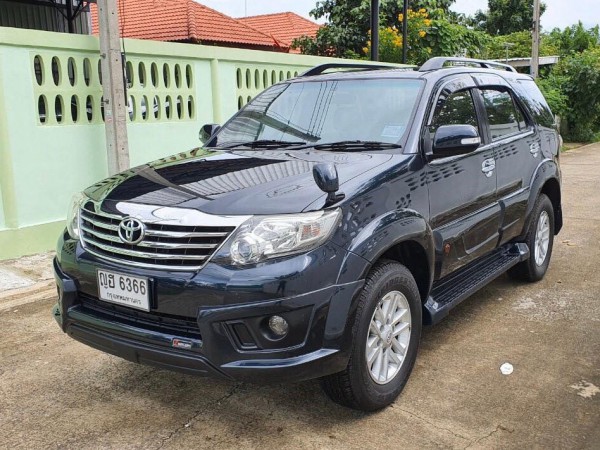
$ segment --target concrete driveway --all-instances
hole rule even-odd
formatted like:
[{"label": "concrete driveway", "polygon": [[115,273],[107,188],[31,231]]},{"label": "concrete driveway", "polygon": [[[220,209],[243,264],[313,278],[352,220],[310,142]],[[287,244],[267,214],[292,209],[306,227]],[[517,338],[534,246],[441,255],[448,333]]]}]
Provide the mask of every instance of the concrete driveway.
[{"label": "concrete driveway", "polygon": [[[436,448],[600,448],[600,218],[600,144],[566,152],[562,158],[564,185],[564,229],[556,239],[553,258],[547,277],[537,284],[519,284],[502,277],[464,303],[439,325],[425,330],[416,367],[404,391],[395,404],[376,414],[363,414],[333,404],[321,392],[317,382],[262,387],[203,379],[136,365],[89,348],[65,336],[49,314],[55,295],[42,271],[49,258],[40,257],[29,270],[39,277],[31,287],[0,293],[0,437],[0,448],[102,448],[135,449],[222,448]],[[498,367],[508,361],[515,367],[511,375],[502,375]],[[3,266],[19,272],[20,268],[5,262]]]}]

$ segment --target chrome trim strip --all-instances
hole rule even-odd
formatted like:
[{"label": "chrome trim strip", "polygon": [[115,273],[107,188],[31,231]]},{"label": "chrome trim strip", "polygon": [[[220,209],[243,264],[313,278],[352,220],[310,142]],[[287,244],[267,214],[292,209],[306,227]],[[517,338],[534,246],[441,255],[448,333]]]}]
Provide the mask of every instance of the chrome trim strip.
[{"label": "chrome trim strip", "polygon": [[164,237],[175,238],[192,238],[196,237],[200,238],[207,237],[205,238],[216,237],[225,237],[230,234],[226,232],[186,232],[166,231],[147,229],[145,235],[148,236]]},{"label": "chrome trim strip", "polygon": [[162,242],[146,241],[142,241],[136,245],[142,247],[160,248],[165,249],[212,249],[216,248],[219,244],[186,244],[170,243]]},{"label": "chrome trim strip", "polygon": [[[251,217],[250,215],[228,216],[223,216],[208,214],[197,210],[181,208],[145,205],[123,202],[118,202],[116,208],[125,216],[129,216],[137,218],[141,220],[147,225],[168,225],[191,226],[222,227],[236,227],[240,225]],[[96,211],[103,215],[103,212],[98,212],[98,205],[96,205]]]},{"label": "chrome trim strip", "polygon": [[[104,212],[105,211],[98,211],[98,205],[94,202],[90,200],[83,202],[83,205],[81,209],[82,212],[88,214],[93,215],[97,215],[102,217],[107,218],[118,220],[122,220],[125,216],[120,216]],[[90,202],[92,203],[94,207],[94,211],[89,211],[89,210],[85,208],[85,205],[89,204]]]},{"label": "chrome trim strip", "polygon": [[86,217],[85,215],[81,215],[81,219],[88,222],[93,224],[95,226],[109,230],[114,231],[118,231],[118,225],[107,224],[107,223],[97,221],[91,218]]},{"label": "chrome trim strip", "polygon": [[113,253],[136,257],[150,259],[176,259],[196,261],[202,261],[207,258],[207,255],[182,255],[178,254],[150,253],[113,247],[106,245],[90,239],[86,242],[105,251]]},{"label": "chrome trim strip", "polygon": [[81,225],[81,230],[87,233],[97,237],[108,241],[115,242],[123,244],[123,243],[120,238],[108,234],[93,230],[89,228],[84,225]]},{"label": "chrome trim strip", "polygon": [[155,264],[145,263],[134,261],[129,261],[117,258],[114,258],[98,253],[91,249],[85,248],[86,252],[93,255],[97,257],[114,263],[141,268],[154,269],[160,270],[181,271],[194,272],[202,268],[204,265],[176,266]]}]

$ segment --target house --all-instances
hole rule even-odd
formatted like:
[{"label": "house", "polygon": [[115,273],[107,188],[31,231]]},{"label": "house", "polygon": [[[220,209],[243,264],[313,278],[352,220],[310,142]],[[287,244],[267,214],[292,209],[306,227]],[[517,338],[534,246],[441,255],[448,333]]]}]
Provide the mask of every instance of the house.
[{"label": "house", "polygon": [[[118,4],[121,33],[122,37],[163,41],[180,42],[283,52],[289,52],[289,45],[268,34],[249,25],[192,0],[120,0]],[[98,26],[97,5],[91,5],[92,33],[98,35]]]},{"label": "house", "polygon": [[[291,12],[280,13],[252,16],[238,19],[239,21],[273,37],[286,46],[291,47],[293,40],[305,36],[315,38],[320,25],[302,17],[295,13]],[[290,52],[296,53],[300,51],[292,49]]]}]

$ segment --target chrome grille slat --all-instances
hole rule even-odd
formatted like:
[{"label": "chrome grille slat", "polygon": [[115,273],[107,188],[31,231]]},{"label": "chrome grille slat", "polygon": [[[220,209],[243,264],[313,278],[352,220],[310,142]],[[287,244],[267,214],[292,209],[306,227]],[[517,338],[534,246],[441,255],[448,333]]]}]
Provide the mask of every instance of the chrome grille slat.
[{"label": "chrome grille slat", "polygon": [[106,251],[123,255],[135,256],[135,257],[151,259],[173,259],[192,260],[201,261],[207,258],[206,256],[194,255],[170,254],[150,253],[132,250],[116,248],[91,240],[87,241],[94,246]]},{"label": "chrome grille slat", "polygon": [[208,261],[235,228],[231,223],[231,217],[226,225],[220,226],[218,216],[210,216],[210,225],[198,224],[178,224],[172,219],[157,222],[148,216],[144,224],[146,228],[143,240],[136,244],[125,242],[119,237],[119,224],[127,215],[119,216],[101,211],[98,205],[90,200],[83,205],[80,214],[81,245],[91,254],[110,261],[142,267],[175,270],[198,270]]},{"label": "chrome grille slat", "polygon": [[87,233],[102,239],[113,242],[117,242],[120,243],[121,241],[119,238],[112,235],[93,230],[84,225],[81,225],[81,230]]},{"label": "chrome grille slat", "polygon": [[143,241],[138,244],[138,246],[143,247],[149,247],[167,249],[214,249],[220,244],[179,244],[163,242],[145,242]]},{"label": "chrome grille slat", "polygon": [[206,237],[225,237],[230,233],[224,232],[175,232],[155,230],[150,229],[145,232],[147,236],[167,237],[180,238],[190,238],[197,237],[201,238]]}]

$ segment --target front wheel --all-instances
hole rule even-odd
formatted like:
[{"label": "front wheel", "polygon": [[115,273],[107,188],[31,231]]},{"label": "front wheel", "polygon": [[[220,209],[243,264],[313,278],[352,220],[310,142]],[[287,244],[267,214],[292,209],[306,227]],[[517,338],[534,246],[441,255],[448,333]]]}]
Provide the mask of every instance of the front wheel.
[{"label": "front wheel", "polygon": [[538,198],[534,207],[532,215],[532,220],[524,242],[529,246],[530,254],[529,258],[510,269],[508,273],[513,278],[526,281],[537,281],[543,278],[548,268],[553,247],[554,231],[554,212],[552,202],[545,194],[541,194]]},{"label": "front wheel", "polygon": [[420,295],[415,281],[410,271],[404,266],[394,261],[382,261],[375,266],[370,273],[358,301],[358,306],[353,326],[353,346],[351,356],[345,370],[322,379],[323,389],[332,400],[345,406],[365,411],[372,411],[380,409],[392,403],[403,389],[412,370],[416,358],[422,326],[422,309]]}]

